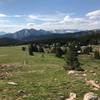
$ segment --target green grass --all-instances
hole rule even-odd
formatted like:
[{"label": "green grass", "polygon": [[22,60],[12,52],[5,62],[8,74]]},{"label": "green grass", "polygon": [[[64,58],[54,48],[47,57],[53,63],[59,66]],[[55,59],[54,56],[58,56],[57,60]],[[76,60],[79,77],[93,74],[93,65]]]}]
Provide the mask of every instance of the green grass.
[{"label": "green grass", "polygon": [[[62,57],[61,59],[56,57],[52,54],[45,54],[43,58],[41,53],[35,53],[34,56],[29,56],[27,52],[22,51],[20,46],[16,47],[4,47],[0,48],[0,64],[13,64],[13,67],[9,67],[2,69],[0,69],[0,72],[6,73],[7,72],[9,73],[8,77],[4,78],[5,79],[0,79],[0,100],[61,100],[62,97],[66,97],[68,96],[70,92],[75,92],[77,95],[77,100],[82,100],[84,94],[90,91],[91,91],[100,95],[100,90],[95,91],[91,89],[93,88],[91,87],[86,85],[84,80],[86,79],[82,75],[84,72],[78,72],[78,75],[69,75],[68,76],[67,71],[64,70],[63,67],[65,63],[64,59]],[[90,56],[85,55],[81,55],[79,58],[81,63],[81,66],[86,70],[88,70],[85,72],[87,75],[87,79],[92,79],[97,81],[100,82],[100,61],[98,60],[96,60]],[[6,82],[15,82],[18,84],[16,85],[10,85]],[[93,76],[93,73],[91,73],[91,70],[94,70],[96,72],[96,76]],[[14,64],[17,64],[17,67],[15,66],[14,65]]]}]

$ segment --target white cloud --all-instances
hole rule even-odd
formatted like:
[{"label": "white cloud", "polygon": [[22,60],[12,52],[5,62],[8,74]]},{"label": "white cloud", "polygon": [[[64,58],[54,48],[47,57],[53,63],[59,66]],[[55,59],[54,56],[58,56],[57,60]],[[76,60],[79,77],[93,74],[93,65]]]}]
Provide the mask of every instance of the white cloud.
[{"label": "white cloud", "polygon": [[85,17],[85,18],[74,17],[67,15],[65,16],[64,16],[60,19],[57,21],[58,20],[54,21],[49,21],[41,23],[43,24],[32,23],[28,23],[27,26],[29,28],[43,29],[47,30],[62,29],[78,29],[82,30],[95,29],[100,27],[100,20],[93,20]]},{"label": "white cloud", "polygon": [[90,18],[91,19],[93,19],[100,18],[100,10],[95,10],[97,11],[93,11],[86,14],[86,16]]},{"label": "white cloud", "polygon": [[[2,17],[0,19],[0,31],[2,30],[12,32],[25,28],[30,28],[43,29],[47,30],[60,29],[75,29],[86,30],[100,28],[100,10],[95,10],[97,11],[93,11],[86,14],[86,16],[82,17],[76,17],[72,15],[68,14],[63,14],[47,15],[32,15],[34,14],[26,15],[12,15],[10,16],[6,15],[5,16],[3,20]],[[25,21],[23,24],[22,19],[23,17],[23,21]],[[18,19],[19,22],[17,22],[17,17]],[[5,15],[3,15],[1,13],[1,16],[3,16]],[[14,16],[14,18],[16,19],[12,20]]]},{"label": "white cloud", "polygon": [[56,15],[31,15],[25,16],[32,21],[33,20],[48,21],[57,21],[61,20],[61,18],[65,15],[60,14],[62,15],[58,14]]},{"label": "white cloud", "polygon": [[60,23],[86,23],[87,22],[86,19],[82,18],[74,17],[72,17],[68,15],[67,16],[66,15]]},{"label": "white cloud", "polygon": [[34,28],[39,29],[37,27],[39,26],[35,23],[27,23],[26,26],[26,28]]},{"label": "white cloud", "polygon": [[7,17],[7,15],[0,13],[0,17]]},{"label": "white cloud", "polygon": [[28,15],[28,19],[29,18],[33,20],[39,19],[38,16],[32,15]]},{"label": "white cloud", "polygon": [[21,24],[23,25],[14,24],[10,24],[8,25],[4,25],[0,26],[0,31],[2,31],[6,32],[11,33],[15,32],[24,28],[26,28],[25,25]]}]

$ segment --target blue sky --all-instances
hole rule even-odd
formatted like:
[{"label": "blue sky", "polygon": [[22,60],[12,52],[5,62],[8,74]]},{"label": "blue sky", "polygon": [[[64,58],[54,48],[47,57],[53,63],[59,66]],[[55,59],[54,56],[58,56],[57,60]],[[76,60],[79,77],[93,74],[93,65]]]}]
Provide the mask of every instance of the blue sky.
[{"label": "blue sky", "polygon": [[60,29],[81,29],[83,30],[100,28],[100,0],[0,0],[0,31],[13,32],[25,28],[32,28],[49,30]]}]

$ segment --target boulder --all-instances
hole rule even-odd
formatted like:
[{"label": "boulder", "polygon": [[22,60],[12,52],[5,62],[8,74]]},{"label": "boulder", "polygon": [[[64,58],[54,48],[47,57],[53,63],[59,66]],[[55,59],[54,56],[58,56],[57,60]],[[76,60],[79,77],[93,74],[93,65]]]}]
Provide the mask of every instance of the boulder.
[{"label": "boulder", "polygon": [[85,77],[88,75],[84,73],[84,74],[81,75]]},{"label": "boulder", "polygon": [[13,82],[8,82],[9,85],[19,85],[17,83]]},{"label": "boulder", "polygon": [[90,85],[96,88],[100,89],[100,84],[98,82],[98,84],[93,80],[86,80],[86,84],[89,85]]},{"label": "boulder", "polygon": [[66,100],[76,100],[76,93],[70,93],[70,94],[69,98],[64,99]]},{"label": "boulder", "polygon": [[68,75],[73,74],[77,73],[75,72],[77,71],[71,70],[69,72],[68,70]]},{"label": "boulder", "polygon": [[100,100],[97,95],[92,92],[88,92],[90,93],[86,93],[84,96],[83,100]]}]

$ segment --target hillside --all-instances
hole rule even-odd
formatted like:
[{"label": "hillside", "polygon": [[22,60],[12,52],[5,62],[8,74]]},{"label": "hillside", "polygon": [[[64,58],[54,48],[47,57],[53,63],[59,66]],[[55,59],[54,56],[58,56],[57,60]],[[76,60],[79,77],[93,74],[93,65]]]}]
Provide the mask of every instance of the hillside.
[{"label": "hillside", "polygon": [[34,56],[30,56],[26,53],[28,52],[24,52],[20,49],[23,47],[17,47],[8,47],[0,48],[0,100],[66,100],[63,98],[67,98],[71,92],[72,92],[76,93],[77,97],[77,100],[83,100],[83,98],[84,94],[91,91],[99,95],[100,97],[100,90],[98,89],[96,89],[90,85],[87,85],[86,80],[84,79],[96,81],[98,83],[100,83],[100,61],[95,59],[90,55],[80,55],[79,59],[81,63],[81,67],[86,70],[83,72],[76,72],[72,74],[68,74],[69,72],[64,70],[63,66],[65,65],[65,61],[61,58],[58,58],[56,57],[52,54],[44,54],[44,57],[42,57],[42,53],[34,53]]}]

